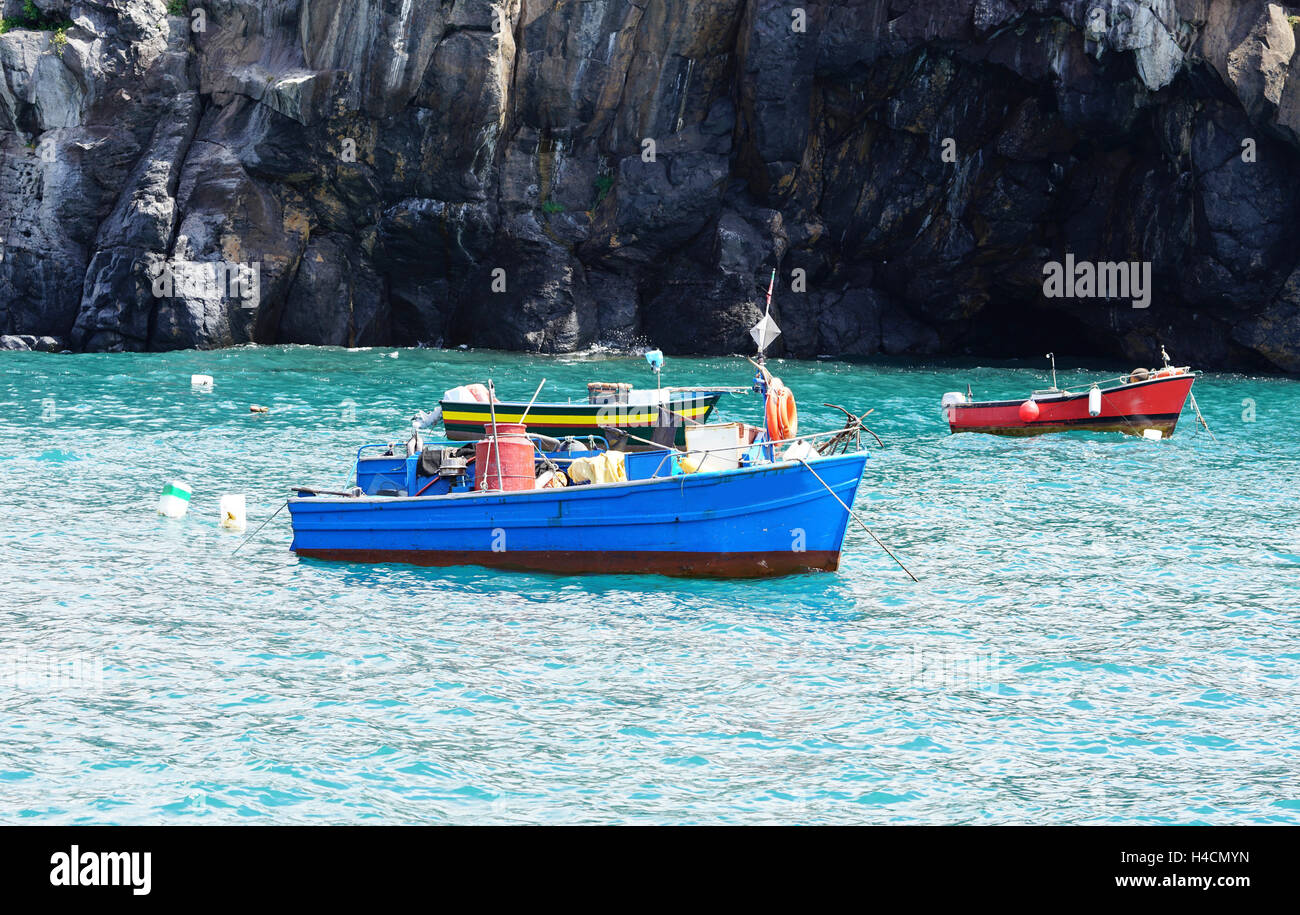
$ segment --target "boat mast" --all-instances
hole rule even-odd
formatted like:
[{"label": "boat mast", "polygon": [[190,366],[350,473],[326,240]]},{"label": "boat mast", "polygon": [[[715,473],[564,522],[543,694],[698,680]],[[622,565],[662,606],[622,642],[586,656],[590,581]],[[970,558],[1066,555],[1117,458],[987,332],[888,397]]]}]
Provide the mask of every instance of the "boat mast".
[{"label": "boat mast", "polygon": [[771,303],[775,283],[776,269],[774,266],[766,296],[766,305],[763,318],[750,329],[750,334],[757,347],[757,365],[762,366],[765,362],[766,350],[782,332],[770,316]]},{"label": "boat mast", "polygon": [[755,390],[767,397],[767,371],[764,364],[766,350],[782,332],[770,316],[770,307],[775,284],[776,268],[773,267],[766,298],[766,306],[763,318],[749,330],[757,348],[757,358],[754,362],[760,370],[756,379]]},{"label": "boat mast", "polygon": [[1057,383],[1057,376],[1054,355],[1055,354],[1050,352],[1045,355],[1051,361],[1052,383],[1052,390],[1054,391],[1059,390]]}]

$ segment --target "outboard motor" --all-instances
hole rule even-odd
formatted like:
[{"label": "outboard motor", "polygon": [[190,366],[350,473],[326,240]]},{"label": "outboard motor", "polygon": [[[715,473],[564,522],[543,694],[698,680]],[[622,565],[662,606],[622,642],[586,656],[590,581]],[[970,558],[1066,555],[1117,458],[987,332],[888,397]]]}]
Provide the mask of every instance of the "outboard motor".
[{"label": "outboard motor", "polygon": [[420,454],[419,472],[420,476],[436,476],[442,478],[456,478],[464,476],[467,472],[468,460],[466,456],[461,453],[464,449],[456,449],[442,448],[430,446],[425,448]]}]

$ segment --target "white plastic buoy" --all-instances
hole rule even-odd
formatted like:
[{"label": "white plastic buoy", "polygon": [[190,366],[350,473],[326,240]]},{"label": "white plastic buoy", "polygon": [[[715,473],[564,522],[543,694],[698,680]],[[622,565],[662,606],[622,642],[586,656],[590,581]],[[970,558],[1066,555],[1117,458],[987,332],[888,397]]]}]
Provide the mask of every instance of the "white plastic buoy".
[{"label": "white plastic buoy", "polygon": [[220,514],[220,528],[241,532],[247,530],[246,501],[244,494],[226,494],[221,497],[219,506]]},{"label": "white plastic buoy", "polygon": [[212,376],[201,374],[193,374],[191,378],[192,389],[197,390],[202,390],[206,391],[212,389],[214,385],[214,380]]},{"label": "white plastic buoy", "polygon": [[966,395],[960,392],[948,392],[943,395],[941,401],[941,414],[944,419],[951,422],[952,418],[951,413],[951,408],[968,402]]},{"label": "white plastic buoy", "polygon": [[1163,437],[1162,431],[1158,429],[1145,429],[1143,432],[1143,438],[1152,441],[1160,441]]},{"label": "white plastic buoy", "polygon": [[168,518],[179,519],[185,516],[189,507],[192,491],[188,485],[182,482],[173,481],[165,484],[158,506],[158,512]]},{"label": "white plastic buoy", "polygon": [[1099,415],[1101,411],[1101,390],[1094,384],[1089,393],[1088,402],[1088,412],[1090,416],[1095,417]]}]

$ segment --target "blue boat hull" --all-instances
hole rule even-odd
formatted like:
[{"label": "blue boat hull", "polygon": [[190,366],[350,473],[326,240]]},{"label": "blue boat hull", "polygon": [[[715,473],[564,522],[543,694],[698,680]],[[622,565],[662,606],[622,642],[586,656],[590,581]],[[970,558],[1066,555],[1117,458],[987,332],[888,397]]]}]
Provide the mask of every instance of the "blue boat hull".
[{"label": "blue boat hull", "polygon": [[[848,513],[803,464],[781,463],[719,472],[682,475],[627,482],[510,493],[481,493],[430,497],[302,497],[289,500],[294,532],[292,549],[303,557],[370,563],[397,562],[436,566],[469,565],[560,573],[651,573],[694,576],[757,577],[837,568],[849,518]],[[815,459],[809,463],[845,504],[852,505],[867,459],[866,453]]]}]

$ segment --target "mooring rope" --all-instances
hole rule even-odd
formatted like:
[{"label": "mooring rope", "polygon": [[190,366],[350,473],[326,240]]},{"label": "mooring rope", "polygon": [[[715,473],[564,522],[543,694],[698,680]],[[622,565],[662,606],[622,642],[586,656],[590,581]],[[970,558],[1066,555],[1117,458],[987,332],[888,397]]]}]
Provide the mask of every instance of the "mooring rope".
[{"label": "mooring rope", "polygon": [[287,500],[269,517],[248,537],[238,545],[232,553],[232,557],[240,551],[243,547],[254,539],[288,504]]},{"label": "mooring rope", "polygon": [[919,581],[898,558],[861,519],[816,472],[805,459],[799,457],[799,463],[803,464],[832,496],[848,513],[872,538],[903,570],[913,581],[919,583]]},{"label": "mooring rope", "polygon": [[1209,428],[1200,411],[1195,396],[1189,391],[1189,396],[1198,420],[1201,426],[1210,434],[1212,439],[1217,443],[1217,438]]}]

